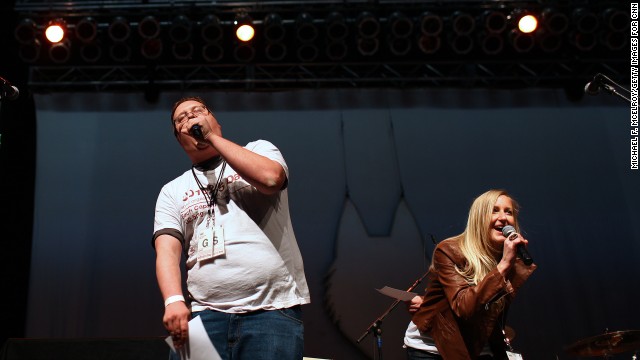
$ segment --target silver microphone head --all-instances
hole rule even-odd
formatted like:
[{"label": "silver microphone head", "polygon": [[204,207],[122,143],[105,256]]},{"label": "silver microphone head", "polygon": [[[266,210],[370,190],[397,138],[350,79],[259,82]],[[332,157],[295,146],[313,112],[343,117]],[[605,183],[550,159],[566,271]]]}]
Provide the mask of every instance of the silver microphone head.
[{"label": "silver microphone head", "polygon": [[507,225],[502,228],[502,232],[505,237],[509,237],[511,234],[516,232],[516,230],[513,226],[509,225]]}]

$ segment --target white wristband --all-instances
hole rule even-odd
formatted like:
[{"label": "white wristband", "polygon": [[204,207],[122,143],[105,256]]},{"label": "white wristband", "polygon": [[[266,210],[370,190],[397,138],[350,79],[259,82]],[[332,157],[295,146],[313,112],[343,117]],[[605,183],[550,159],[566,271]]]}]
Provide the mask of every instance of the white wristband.
[{"label": "white wristband", "polygon": [[164,302],[165,307],[172,303],[180,301],[185,302],[183,295],[172,295],[174,296],[169,296]]}]

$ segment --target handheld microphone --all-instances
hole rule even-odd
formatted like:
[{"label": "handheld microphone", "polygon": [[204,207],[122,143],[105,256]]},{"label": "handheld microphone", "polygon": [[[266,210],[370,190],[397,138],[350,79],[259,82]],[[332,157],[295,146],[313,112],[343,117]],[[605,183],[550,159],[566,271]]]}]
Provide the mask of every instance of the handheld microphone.
[{"label": "handheld microphone", "polygon": [[602,84],[603,77],[602,79],[602,74],[598,73],[594,77],[591,81],[586,84],[584,88],[585,93],[591,95],[596,95],[601,91],[603,83]]},{"label": "handheld microphone", "polygon": [[19,94],[19,89],[16,87],[10,84],[9,81],[5,80],[4,78],[0,77],[1,86],[0,93],[0,100],[5,99],[10,100],[14,100],[18,98]]},{"label": "handheld microphone", "polygon": [[[521,258],[525,265],[530,265],[533,263],[533,259],[529,254],[526,248],[523,244],[518,244],[516,249],[518,257]],[[512,235],[517,235],[516,231],[514,227],[510,225],[505,225],[502,230],[503,235],[508,238]]]},{"label": "handheld microphone", "polygon": [[202,131],[201,126],[196,124],[197,125],[193,125],[190,130],[191,135],[200,140],[204,140],[203,134]]}]

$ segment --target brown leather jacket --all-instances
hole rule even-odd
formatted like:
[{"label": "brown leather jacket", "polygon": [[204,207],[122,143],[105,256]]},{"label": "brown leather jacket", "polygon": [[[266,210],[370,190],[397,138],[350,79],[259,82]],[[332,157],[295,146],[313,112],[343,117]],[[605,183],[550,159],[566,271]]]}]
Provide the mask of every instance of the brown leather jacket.
[{"label": "brown leather jacket", "polygon": [[[421,308],[415,313],[412,319],[420,330],[427,333],[433,338],[441,356],[446,360],[465,360],[476,359],[487,342],[491,345],[495,359],[506,359],[505,346],[501,331],[508,306],[515,296],[516,291],[536,268],[535,264],[527,266],[518,258],[507,280],[495,268],[476,286],[469,285],[465,279],[455,271],[455,267],[464,268],[467,261],[459,249],[458,243],[460,235],[440,242],[434,251],[431,269],[428,276],[428,285]],[[504,306],[498,300],[504,297]]]}]

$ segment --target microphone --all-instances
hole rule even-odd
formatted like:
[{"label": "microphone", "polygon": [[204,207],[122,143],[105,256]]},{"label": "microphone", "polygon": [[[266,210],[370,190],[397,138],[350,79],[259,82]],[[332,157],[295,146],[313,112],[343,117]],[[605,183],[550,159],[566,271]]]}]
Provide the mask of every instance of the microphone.
[{"label": "microphone", "polygon": [[196,139],[200,140],[204,140],[203,134],[201,128],[201,126],[196,124],[197,125],[193,125],[190,130],[191,135],[195,137]]},{"label": "microphone", "polygon": [[[518,244],[516,249],[518,257],[520,257],[523,261],[525,265],[531,265],[533,262],[533,260],[529,254],[526,248],[523,244]],[[507,225],[503,227],[502,232],[504,236],[508,238],[512,235],[517,235],[516,231],[514,227],[510,225]]]},{"label": "microphone", "polygon": [[16,87],[12,85],[6,80],[4,78],[0,77],[1,86],[0,96],[0,100],[3,99],[14,100],[18,98],[19,94],[19,89]]},{"label": "microphone", "polygon": [[602,88],[602,82],[603,78],[602,74],[599,73],[594,76],[593,80],[587,83],[584,88],[585,93],[591,95],[597,95],[600,91]]}]

